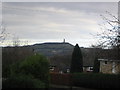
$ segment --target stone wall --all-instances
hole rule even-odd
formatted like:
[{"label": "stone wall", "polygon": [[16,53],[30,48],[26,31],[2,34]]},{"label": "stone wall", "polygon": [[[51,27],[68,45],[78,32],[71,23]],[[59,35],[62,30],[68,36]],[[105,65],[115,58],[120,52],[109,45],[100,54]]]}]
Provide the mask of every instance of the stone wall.
[{"label": "stone wall", "polygon": [[120,62],[106,61],[100,61],[100,72],[105,73],[112,74],[112,73],[116,74],[120,73]]},{"label": "stone wall", "polygon": [[105,73],[112,73],[112,63],[111,62],[107,62],[107,64],[105,64],[105,61],[100,61],[100,72]]},{"label": "stone wall", "polygon": [[118,74],[119,73],[120,75],[120,62],[117,62],[116,65],[116,73]]}]

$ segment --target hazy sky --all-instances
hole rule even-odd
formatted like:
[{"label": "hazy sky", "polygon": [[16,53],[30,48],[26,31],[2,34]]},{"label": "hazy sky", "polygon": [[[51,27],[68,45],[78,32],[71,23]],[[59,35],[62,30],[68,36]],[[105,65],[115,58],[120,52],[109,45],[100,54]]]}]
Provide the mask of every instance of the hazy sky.
[{"label": "hazy sky", "polygon": [[[2,11],[3,18],[2,16],[3,21],[3,25],[6,27],[7,33],[9,33],[14,36],[14,35],[20,39],[25,41],[26,40],[31,44],[35,43],[52,42],[62,42],[64,38],[65,40],[66,38],[66,42],[68,42],[74,45],[78,42],[79,46],[87,47],[95,43],[95,38],[90,34],[96,34],[97,32],[101,32],[100,26],[97,24],[102,24],[103,22],[102,17],[101,19],[100,14],[106,15],[104,11],[108,11],[114,15],[117,15],[118,9],[117,7],[118,3],[108,2],[104,3],[106,2],[30,2],[3,2],[2,6],[3,12]],[[8,39],[12,39],[12,36],[11,38]]]}]

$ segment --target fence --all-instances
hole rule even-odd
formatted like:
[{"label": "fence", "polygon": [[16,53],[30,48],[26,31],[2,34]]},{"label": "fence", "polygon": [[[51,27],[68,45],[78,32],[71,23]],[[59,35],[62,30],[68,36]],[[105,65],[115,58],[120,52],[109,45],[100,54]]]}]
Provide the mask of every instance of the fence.
[{"label": "fence", "polygon": [[50,73],[50,78],[51,76],[50,81],[51,84],[62,85],[71,85],[71,74],[67,74],[61,73],[63,74],[57,73]]}]

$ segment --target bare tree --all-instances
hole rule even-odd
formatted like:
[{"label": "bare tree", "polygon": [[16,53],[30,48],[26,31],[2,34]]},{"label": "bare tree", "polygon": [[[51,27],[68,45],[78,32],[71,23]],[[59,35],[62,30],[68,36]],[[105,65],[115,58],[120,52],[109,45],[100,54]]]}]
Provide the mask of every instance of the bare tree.
[{"label": "bare tree", "polygon": [[114,15],[107,11],[106,10],[106,15],[108,16],[102,15],[100,15],[103,20],[103,23],[100,25],[102,32],[97,34],[96,36],[98,39],[98,44],[96,45],[91,46],[96,48],[97,47],[104,48],[108,47],[107,48],[117,51],[116,52],[117,59],[120,59],[120,28],[119,24],[120,26],[120,22],[119,18],[118,18]]},{"label": "bare tree", "polygon": [[14,36],[13,39],[13,46],[16,46],[14,47],[19,46],[20,46],[20,39],[16,36]]},{"label": "bare tree", "polygon": [[14,35],[12,42],[12,45],[16,47],[17,46],[27,46],[28,44],[28,40],[23,40],[19,39],[19,37]]},{"label": "bare tree", "polygon": [[120,20],[114,15],[113,15],[107,11],[106,10],[106,15],[108,16],[103,15],[99,15],[102,17],[103,21],[102,25],[101,23],[100,25],[102,32],[97,34],[96,36],[98,39],[98,44],[95,46],[104,48],[106,47],[115,48],[117,48],[115,47],[120,48],[120,28],[119,23],[120,25]]},{"label": "bare tree", "polygon": [[7,33],[6,32],[6,28],[4,26],[0,25],[0,43],[4,43],[3,42],[7,36],[9,34]]}]

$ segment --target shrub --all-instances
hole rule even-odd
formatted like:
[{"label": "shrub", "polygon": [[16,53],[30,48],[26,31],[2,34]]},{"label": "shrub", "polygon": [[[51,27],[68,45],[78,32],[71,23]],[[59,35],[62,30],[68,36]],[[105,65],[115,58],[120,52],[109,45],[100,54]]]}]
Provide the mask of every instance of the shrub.
[{"label": "shrub", "polygon": [[44,83],[45,83],[46,87],[50,86],[49,85],[49,64],[47,59],[45,59],[47,58],[41,55],[37,54],[32,56],[31,56],[27,58],[23,61],[19,63],[13,64],[11,67],[11,75],[17,74],[30,75],[37,79],[38,79]]},{"label": "shrub", "polygon": [[15,75],[13,76],[12,76],[5,80],[3,80],[3,89],[6,88],[45,88],[45,84],[39,80],[33,78],[33,77],[26,75],[16,75],[18,76]]},{"label": "shrub", "polygon": [[10,75],[10,65],[3,65],[2,68],[2,78],[8,78]]},{"label": "shrub", "polygon": [[86,73],[77,73],[72,75],[73,85],[78,86],[88,87],[95,88],[120,88],[119,84],[120,82],[120,75],[116,75],[110,74],[112,75],[108,74],[102,74],[98,73],[100,74],[94,73],[88,73],[90,74]]}]

